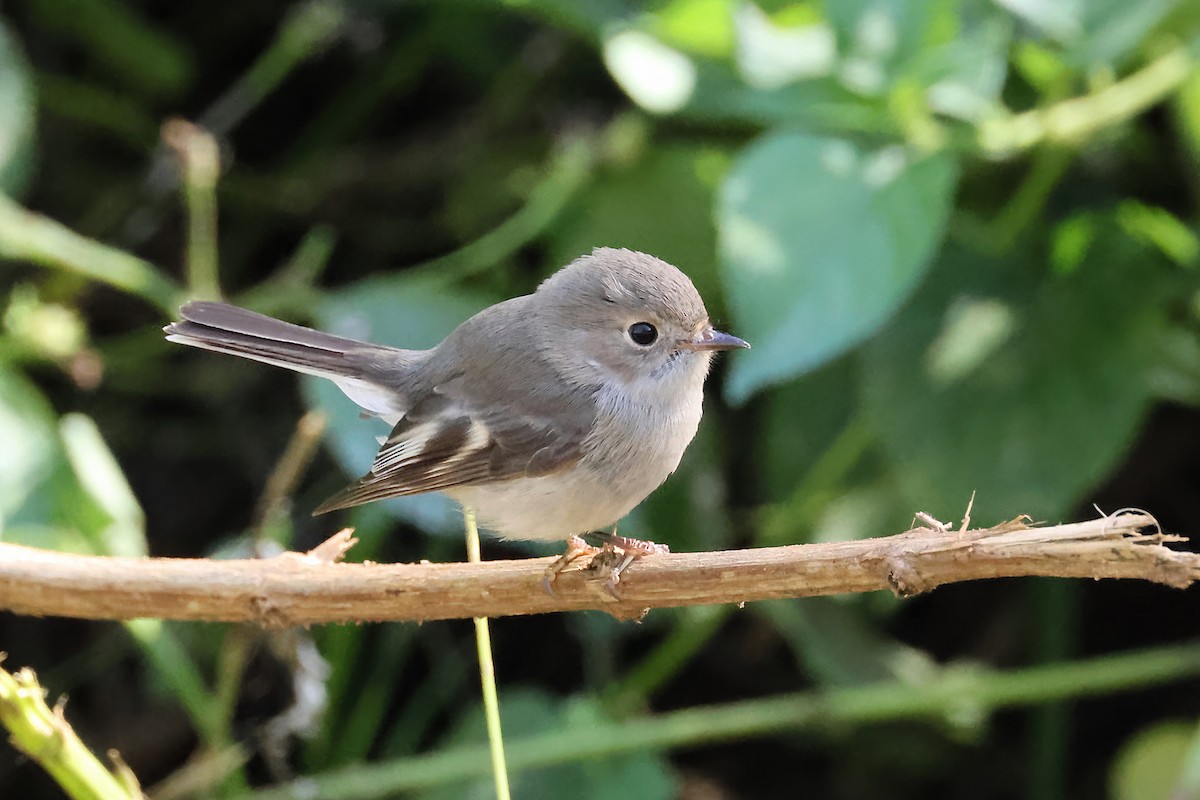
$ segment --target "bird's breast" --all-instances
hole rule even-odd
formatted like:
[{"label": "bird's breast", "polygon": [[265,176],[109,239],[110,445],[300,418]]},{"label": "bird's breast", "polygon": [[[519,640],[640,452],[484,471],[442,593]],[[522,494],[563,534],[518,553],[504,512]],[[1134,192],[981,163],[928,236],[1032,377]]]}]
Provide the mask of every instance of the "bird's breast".
[{"label": "bird's breast", "polygon": [[599,396],[595,429],[585,442],[583,463],[610,483],[629,493],[642,492],[638,502],[661,484],[676,468],[698,428],[702,410],[702,393],[698,385],[695,390],[664,397],[637,396],[628,392],[601,392]]}]

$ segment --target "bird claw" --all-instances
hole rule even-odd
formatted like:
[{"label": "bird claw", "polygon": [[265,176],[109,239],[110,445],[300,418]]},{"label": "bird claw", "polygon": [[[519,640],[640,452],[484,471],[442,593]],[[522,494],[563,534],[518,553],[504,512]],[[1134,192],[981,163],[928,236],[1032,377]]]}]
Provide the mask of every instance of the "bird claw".
[{"label": "bird claw", "polygon": [[572,535],[566,539],[566,550],[557,560],[547,567],[543,575],[542,585],[547,594],[553,597],[558,597],[555,587],[559,574],[575,561],[586,555],[597,556],[601,553],[601,549],[588,544],[579,535]]},{"label": "bird claw", "polygon": [[[612,597],[619,601],[623,599],[617,591],[617,587],[625,570],[642,556],[667,554],[671,551],[667,545],[618,535],[614,533],[605,535],[606,543],[600,555],[593,559],[592,566],[598,569],[609,569],[609,575],[604,587]],[[607,560],[597,565],[604,553],[610,553],[620,560],[613,564]]]},{"label": "bird claw", "polygon": [[608,594],[619,602],[623,599],[617,589],[623,574],[634,562],[643,556],[665,554],[670,552],[668,545],[618,535],[614,533],[594,532],[588,535],[603,542],[602,548],[589,545],[582,537],[575,535],[568,538],[566,551],[546,569],[543,578],[543,589],[553,597],[557,596],[555,585],[559,575],[572,563],[584,556],[592,557],[586,569],[606,577],[604,587]]}]

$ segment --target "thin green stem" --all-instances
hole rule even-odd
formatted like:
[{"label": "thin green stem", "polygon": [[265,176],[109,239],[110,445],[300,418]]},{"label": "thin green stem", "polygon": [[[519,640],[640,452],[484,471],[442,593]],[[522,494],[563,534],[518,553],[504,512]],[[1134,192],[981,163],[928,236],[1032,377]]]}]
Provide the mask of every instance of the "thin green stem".
[{"label": "thin green stem", "polygon": [[344,19],[344,12],[338,3],[321,0],[312,0],[296,7],[284,20],[275,39],[251,66],[213,105],[199,120],[200,125],[222,137],[235,126],[269,94],[298,66],[311,57],[321,52],[340,28]]},{"label": "thin green stem", "polygon": [[144,654],[180,702],[196,730],[205,743],[216,749],[227,743],[224,738],[222,712],[191,657],[162,621],[153,619],[134,619],[123,624],[142,650]]},{"label": "thin green stem", "polygon": [[631,709],[643,703],[647,697],[677,674],[700,649],[709,641],[732,611],[736,609],[736,605],[703,606],[681,609],[670,634],[624,676],[621,681],[614,684],[603,694],[602,706],[620,711]]},{"label": "thin green stem", "polygon": [[591,170],[592,156],[590,140],[576,139],[568,142],[556,153],[543,180],[533,189],[527,202],[514,214],[494,229],[455,251],[407,269],[405,274],[412,277],[431,275],[448,282],[456,281],[493,267],[499,261],[515,252],[546,229],[584,183]]},{"label": "thin green stem", "polygon": [[1193,71],[1195,60],[1186,46],[1177,46],[1132,75],[1087,95],[1062,101],[1041,109],[1035,109],[1018,114],[1002,116],[984,123],[977,129],[977,144],[985,154],[1004,156],[1042,144],[1055,143],[1071,145],[1084,141],[1097,132],[1128,120],[1168,97],[1185,83]]},{"label": "thin green stem", "polygon": [[[474,621],[478,657],[491,764],[497,800],[511,800],[506,762],[488,620],[486,617],[476,617]],[[479,563],[481,559],[480,542],[474,509],[464,507],[464,517],[468,562]]]},{"label": "thin green stem", "polygon": [[104,283],[141,298],[172,315],[183,294],[182,289],[153,265],[128,253],[80,235],[57,222],[25,209],[0,193],[0,258],[28,261],[40,265],[70,272]]},{"label": "thin green stem", "polygon": [[[508,761],[513,770],[527,770],[633,752],[653,751],[776,734],[783,730],[844,728],[906,719],[935,720],[960,716],[965,710],[975,714],[1141,688],[1200,675],[1200,643],[1002,672],[976,667],[949,667],[923,683],[892,681],[866,686],[786,695],[666,713],[620,723],[553,732],[509,742]],[[249,795],[256,800],[293,800],[298,797],[320,796],[325,800],[364,800],[389,797],[401,792],[462,782],[487,775],[487,755],[481,746],[418,756],[316,776]]]},{"label": "thin green stem", "polygon": [[391,626],[382,632],[378,648],[365,673],[358,676],[361,683],[352,700],[348,697],[349,711],[344,714],[345,722],[341,727],[341,734],[330,743],[324,762],[331,767],[359,762],[367,757],[373,744],[379,738],[381,727],[390,709],[399,684],[392,677],[409,653],[417,631],[416,626]]},{"label": "thin green stem", "polygon": [[1005,253],[1014,245],[1020,236],[1040,215],[1053,190],[1074,159],[1075,150],[1064,147],[1049,147],[1038,152],[1028,173],[1018,189],[1006,203],[1004,209],[987,230],[993,236],[987,243],[994,252]]},{"label": "thin green stem", "polygon": [[291,258],[264,281],[247,290],[237,298],[237,304],[275,316],[285,316],[290,312],[310,313],[319,300],[319,291],[314,287],[322,272],[328,264],[336,242],[336,233],[327,226],[319,225],[308,231],[297,247]]},{"label": "thin green stem", "polygon": [[216,301],[220,296],[218,271],[216,186],[220,170],[219,148],[211,134],[203,128],[181,119],[172,119],[163,126],[163,139],[176,153],[180,166],[188,229],[186,269],[191,297]]},{"label": "thin green stem", "polygon": [[[1026,795],[1033,800],[1065,797],[1068,780],[1065,767],[1068,762],[1071,720],[1069,704],[1061,701],[1041,706],[1031,717],[1028,758],[1030,783]],[[1067,581],[1036,579],[1029,586],[1029,607],[1036,612],[1029,615],[1034,622],[1036,659],[1042,663],[1056,663],[1065,661],[1074,655],[1078,644],[1078,585]]]},{"label": "thin green stem", "polygon": [[215,719],[214,723],[219,729],[221,738],[229,742],[239,692],[242,686],[246,664],[250,653],[251,634],[248,628],[241,626],[228,626],[225,630],[218,655],[215,685],[212,693]]},{"label": "thin green stem", "polygon": [[827,506],[830,495],[842,482],[868,449],[872,441],[871,431],[861,413],[851,419],[810,468],[789,497],[781,504],[769,510],[761,526],[757,543],[760,547],[794,543],[797,530],[811,524],[819,510]]},{"label": "thin green stem", "polygon": [[461,695],[470,677],[466,666],[460,659],[444,658],[439,661],[443,665],[432,672],[424,679],[402,711],[391,723],[391,730],[379,751],[381,755],[394,757],[413,753],[417,750],[422,739],[427,736],[437,717],[444,712]]}]

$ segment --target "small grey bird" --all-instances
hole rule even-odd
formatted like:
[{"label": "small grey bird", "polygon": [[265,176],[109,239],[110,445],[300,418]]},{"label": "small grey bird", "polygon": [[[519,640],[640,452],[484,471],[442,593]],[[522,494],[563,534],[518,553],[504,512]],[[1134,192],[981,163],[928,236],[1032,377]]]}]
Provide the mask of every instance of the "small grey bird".
[{"label": "small grey bird", "polygon": [[[181,307],[182,320],[163,329],[170,341],[247,358],[330,379],[359,406],[394,426],[365,477],[317,507],[316,514],[390,497],[440,491],[476,512],[482,525],[507,539],[571,541],[564,565],[582,545],[577,536],[613,526],[672,474],[697,430],[702,410],[702,389],[714,351],[750,347],[743,339],[713,329],[699,292],[681,271],[658,258],[624,249],[597,248],[547,278],[534,293],[498,303],[469,318],[432,350],[407,350],[357,341],[305,328],[222,303],[194,302]],[[651,542],[609,537],[632,556],[659,550]]]}]

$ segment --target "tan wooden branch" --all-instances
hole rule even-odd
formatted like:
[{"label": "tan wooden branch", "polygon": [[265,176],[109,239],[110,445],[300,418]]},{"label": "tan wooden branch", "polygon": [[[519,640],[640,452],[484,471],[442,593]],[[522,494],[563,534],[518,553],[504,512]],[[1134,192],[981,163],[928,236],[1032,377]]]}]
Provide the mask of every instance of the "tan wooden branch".
[{"label": "tan wooden branch", "polygon": [[1183,539],[1162,534],[1151,516],[1137,511],[1080,523],[1033,528],[1020,519],[988,529],[955,530],[922,516],[928,525],[885,538],[755,549],[647,556],[639,561],[621,578],[619,601],[606,591],[604,571],[584,566],[561,573],[553,596],[543,589],[543,573],[552,558],[449,564],[345,564],[337,561],[354,541],[346,530],[308,554],[290,554],[265,560],[145,559],[81,556],[0,543],[0,608],[21,614],[114,620],[147,617],[181,620],[252,622],[271,627],[313,623],[496,617],[599,608],[623,618],[638,618],[647,608],[726,603],[890,589],[907,597],[951,582],[1017,576],[1142,579],[1183,589],[1200,578],[1200,554],[1170,550],[1164,543]]}]

